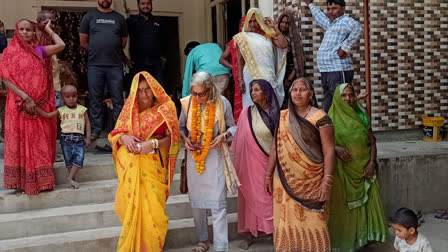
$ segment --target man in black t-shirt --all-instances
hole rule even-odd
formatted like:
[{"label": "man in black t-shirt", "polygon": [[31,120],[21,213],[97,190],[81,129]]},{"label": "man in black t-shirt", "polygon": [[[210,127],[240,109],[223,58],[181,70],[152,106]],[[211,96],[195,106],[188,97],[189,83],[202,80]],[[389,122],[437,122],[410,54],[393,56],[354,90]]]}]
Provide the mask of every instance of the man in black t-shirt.
[{"label": "man in black t-shirt", "polygon": [[112,0],[98,0],[98,8],[88,12],[82,19],[80,27],[80,43],[82,47],[88,50],[88,79],[89,101],[89,117],[91,122],[92,136],[92,140],[96,140],[101,132],[103,124],[102,113],[104,93],[106,85],[111,97],[113,106],[113,115],[115,123],[118,118],[124,103],[123,94],[123,67],[122,63],[123,55],[123,48],[126,46],[128,33],[125,18],[117,12],[111,9]]},{"label": "man in black t-shirt", "polygon": [[133,75],[141,71],[148,71],[158,82],[163,83],[163,67],[166,61],[165,55],[164,39],[165,35],[163,29],[162,22],[152,15],[152,0],[138,0],[139,15],[132,15],[126,20],[128,26],[130,41],[130,52],[132,68],[131,74]]}]

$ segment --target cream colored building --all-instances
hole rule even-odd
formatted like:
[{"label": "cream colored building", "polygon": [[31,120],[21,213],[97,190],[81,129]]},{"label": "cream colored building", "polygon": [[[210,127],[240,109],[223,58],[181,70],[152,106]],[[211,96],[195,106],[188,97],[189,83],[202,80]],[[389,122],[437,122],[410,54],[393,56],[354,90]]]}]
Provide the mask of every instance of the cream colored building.
[{"label": "cream colored building", "polygon": [[[178,70],[176,74],[181,79],[186,58],[182,50],[189,41],[198,41],[201,43],[212,42],[216,42],[224,49],[226,43],[231,39],[237,28],[237,23],[240,17],[252,6],[258,6],[263,9],[265,15],[272,16],[272,0],[153,0],[153,15],[165,17],[171,17],[170,21],[177,20],[177,33],[174,37],[178,40],[176,48],[178,56],[178,63],[174,65]],[[50,9],[68,12],[84,12],[91,8],[97,7],[97,0],[80,0],[76,1],[68,0],[0,0],[0,18],[5,24],[9,37],[13,35],[14,27],[17,20],[24,18],[35,20],[37,12],[43,9]],[[125,16],[138,13],[137,0],[113,0],[112,8]],[[230,18],[234,19],[232,21],[228,20]],[[171,69],[171,73],[175,69]]]}]

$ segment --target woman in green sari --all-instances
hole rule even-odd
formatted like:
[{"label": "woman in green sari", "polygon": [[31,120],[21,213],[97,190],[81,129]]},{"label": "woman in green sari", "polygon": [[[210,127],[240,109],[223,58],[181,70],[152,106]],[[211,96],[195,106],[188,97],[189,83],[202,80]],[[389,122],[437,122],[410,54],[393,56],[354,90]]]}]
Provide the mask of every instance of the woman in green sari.
[{"label": "woman in green sari", "polygon": [[375,174],[376,154],[376,141],[365,109],[357,100],[352,86],[348,84],[342,84],[337,87],[329,113],[334,125],[335,137],[335,149],[337,156],[337,165],[334,174],[334,182],[330,202],[329,230],[330,234],[332,251],[337,252],[353,252],[358,248],[372,243],[385,242],[387,237],[387,227],[379,191],[379,184]]}]

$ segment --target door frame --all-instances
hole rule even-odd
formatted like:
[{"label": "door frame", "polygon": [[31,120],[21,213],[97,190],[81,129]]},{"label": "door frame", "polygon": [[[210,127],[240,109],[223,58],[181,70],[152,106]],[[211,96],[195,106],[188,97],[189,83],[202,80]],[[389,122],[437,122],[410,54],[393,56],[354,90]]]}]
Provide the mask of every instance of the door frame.
[{"label": "door frame", "polygon": [[[208,8],[206,8],[208,19],[209,20],[207,29],[209,30],[208,37],[208,41],[213,41],[213,30],[212,9],[214,7],[216,7],[216,16],[217,42],[223,49],[228,41],[227,26],[227,19],[225,5],[228,0],[205,0],[208,4]],[[256,6],[258,2],[257,0],[241,0],[241,17],[245,16],[247,11],[246,7],[246,3],[249,2],[251,8]]]}]

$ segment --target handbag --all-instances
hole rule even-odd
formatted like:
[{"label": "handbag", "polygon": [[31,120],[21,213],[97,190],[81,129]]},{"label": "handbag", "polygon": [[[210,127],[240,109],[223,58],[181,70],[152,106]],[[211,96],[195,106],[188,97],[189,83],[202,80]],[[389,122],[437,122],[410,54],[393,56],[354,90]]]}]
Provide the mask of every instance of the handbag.
[{"label": "handbag", "polygon": [[[185,148],[185,153],[184,158],[181,165],[180,184],[180,193],[182,194],[186,194],[188,193],[187,174],[187,155],[188,153],[186,149]],[[191,97],[190,97],[188,109],[186,116],[187,118],[187,124],[188,122],[188,116],[191,104]]]}]

